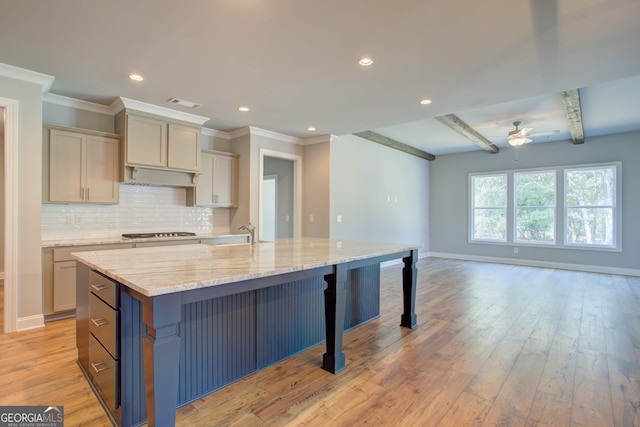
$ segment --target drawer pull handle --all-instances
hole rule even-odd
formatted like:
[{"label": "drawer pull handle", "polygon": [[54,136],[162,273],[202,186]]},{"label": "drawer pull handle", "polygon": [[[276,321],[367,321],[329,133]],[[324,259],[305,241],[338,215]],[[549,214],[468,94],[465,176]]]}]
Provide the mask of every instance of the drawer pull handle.
[{"label": "drawer pull handle", "polygon": [[92,284],[91,286],[94,290],[99,292],[108,288],[108,286],[103,284]]},{"label": "drawer pull handle", "polygon": [[109,324],[108,320],[104,318],[94,319],[92,317],[91,321],[98,327],[100,327]]},{"label": "drawer pull handle", "polygon": [[108,366],[103,362],[99,362],[97,363],[91,363],[92,368],[94,369],[96,373],[99,373],[108,369]]}]

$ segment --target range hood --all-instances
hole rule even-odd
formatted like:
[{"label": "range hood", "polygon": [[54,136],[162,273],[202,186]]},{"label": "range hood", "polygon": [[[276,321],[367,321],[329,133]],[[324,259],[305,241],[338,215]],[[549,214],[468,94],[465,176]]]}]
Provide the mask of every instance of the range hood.
[{"label": "range hood", "polygon": [[123,183],[133,185],[161,186],[182,187],[196,187],[199,174],[191,172],[185,172],[166,170],[160,170],[144,168],[140,167],[124,166]]}]

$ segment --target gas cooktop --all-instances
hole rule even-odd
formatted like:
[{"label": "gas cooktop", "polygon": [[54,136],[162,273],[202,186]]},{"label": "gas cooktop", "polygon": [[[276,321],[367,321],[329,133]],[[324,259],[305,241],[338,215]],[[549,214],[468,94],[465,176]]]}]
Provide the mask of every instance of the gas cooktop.
[{"label": "gas cooktop", "polygon": [[122,237],[134,239],[147,238],[173,237],[192,236],[196,236],[196,233],[190,232],[151,232],[149,233],[128,233],[122,234]]}]

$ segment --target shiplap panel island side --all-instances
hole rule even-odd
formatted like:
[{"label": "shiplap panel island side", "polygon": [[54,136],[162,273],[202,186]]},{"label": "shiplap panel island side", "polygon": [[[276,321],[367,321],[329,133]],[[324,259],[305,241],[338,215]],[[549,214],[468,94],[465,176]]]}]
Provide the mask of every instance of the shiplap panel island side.
[{"label": "shiplap panel island side", "polygon": [[414,307],[417,275],[416,266],[418,247],[414,245],[345,241],[313,238],[276,239],[268,243],[213,246],[196,244],[179,246],[126,249],[77,253],[77,343],[79,364],[114,423],[123,426],[142,425],[147,419],[150,426],[174,426],[176,408],[325,340],[327,352],[323,355],[322,368],[335,374],[347,367],[342,347],[343,331],[379,316],[380,262],[403,259],[403,309],[400,325],[411,328],[417,325]]}]

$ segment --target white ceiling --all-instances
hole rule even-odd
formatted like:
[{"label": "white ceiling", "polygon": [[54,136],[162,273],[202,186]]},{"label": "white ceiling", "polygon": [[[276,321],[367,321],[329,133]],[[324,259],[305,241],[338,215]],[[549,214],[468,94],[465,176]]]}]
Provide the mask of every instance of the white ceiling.
[{"label": "white ceiling", "polygon": [[[329,133],[336,136],[370,129],[437,155],[479,148],[435,120],[435,116],[453,113],[500,146],[515,119],[537,132],[558,130],[550,137],[568,139],[569,132],[557,91],[581,88],[586,139],[597,134],[640,129],[640,2],[636,0],[486,0],[482,2],[439,0],[372,1],[230,0],[120,0],[98,1],[74,0],[38,1],[0,0],[0,62],[55,76],[51,93],[108,105],[119,96],[168,107],[166,101],[174,96],[204,105],[198,110],[185,110],[211,119],[204,126],[224,131],[250,125],[302,138]],[[376,61],[369,69],[359,66],[356,61],[366,54]],[[126,77],[133,72],[144,74],[145,82],[135,84]],[[432,105],[419,105],[420,98],[432,98]],[[240,104],[252,108],[247,114],[237,111]],[[312,125],[318,129],[314,134],[305,130]]]}]

